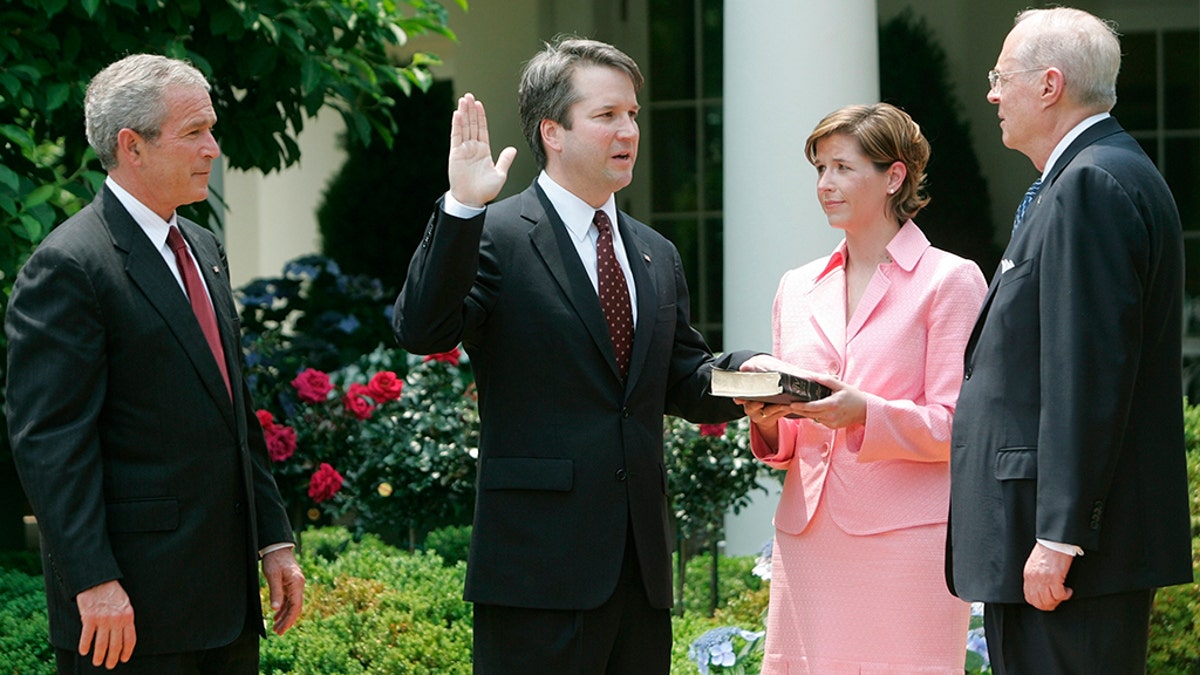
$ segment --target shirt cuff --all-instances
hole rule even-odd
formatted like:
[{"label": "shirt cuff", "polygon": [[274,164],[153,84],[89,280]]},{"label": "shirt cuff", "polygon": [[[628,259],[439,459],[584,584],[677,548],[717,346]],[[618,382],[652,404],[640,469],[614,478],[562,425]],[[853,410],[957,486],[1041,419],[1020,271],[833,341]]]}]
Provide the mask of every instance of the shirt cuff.
[{"label": "shirt cuff", "polygon": [[286,549],[291,549],[295,547],[295,543],[285,542],[278,543],[269,545],[259,550],[258,554],[260,559],[266,556],[266,555],[275,551]]},{"label": "shirt cuff", "polygon": [[486,207],[476,207],[465,205],[453,198],[448,190],[444,196],[443,204],[442,208],[445,213],[451,216],[462,219],[469,219],[474,217],[485,211]]},{"label": "shirt cuff", "polygon": [[1081,556],[1085,554],[1083,550],[1080,546],[1050,541],[1038,538],[1037,542],[1048,548],[1057,552],[1074,556]]}]

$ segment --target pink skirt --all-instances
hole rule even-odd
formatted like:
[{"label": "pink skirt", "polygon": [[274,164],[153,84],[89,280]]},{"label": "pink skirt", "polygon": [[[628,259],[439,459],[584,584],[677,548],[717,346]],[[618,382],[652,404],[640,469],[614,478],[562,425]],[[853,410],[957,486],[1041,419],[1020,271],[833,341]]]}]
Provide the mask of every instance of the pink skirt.
[{"label": "pink skirt", "polygon": [[947,592],[944,576],[945,524],[927,525],[866,536],[848,535],[833,522],[822,502],[805,531],[798,536],[775,530],[763,675],[935,674],[959,675],[963,673],[970,606]]}]

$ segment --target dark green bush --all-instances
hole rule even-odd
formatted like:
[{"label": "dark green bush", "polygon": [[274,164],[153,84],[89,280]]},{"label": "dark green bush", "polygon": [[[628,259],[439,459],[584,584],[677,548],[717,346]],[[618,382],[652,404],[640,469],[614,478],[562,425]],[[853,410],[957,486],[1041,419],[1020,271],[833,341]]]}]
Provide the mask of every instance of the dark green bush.
[{"label": "dark green bush", "polygon": [[447,565],[452,565],[467,560],[472,529],[468,524],[464,526],[449,526],[430,531],[425,540],[425,549],[437,553]]},{"label": "dark green bush", "polygon": [[48,641],[48,627],[46,603],[43,583],[40,573],[34,576],[18,570],[0,568],[0,674],[39,675],[53,675],[55,671],[53,651]]}]

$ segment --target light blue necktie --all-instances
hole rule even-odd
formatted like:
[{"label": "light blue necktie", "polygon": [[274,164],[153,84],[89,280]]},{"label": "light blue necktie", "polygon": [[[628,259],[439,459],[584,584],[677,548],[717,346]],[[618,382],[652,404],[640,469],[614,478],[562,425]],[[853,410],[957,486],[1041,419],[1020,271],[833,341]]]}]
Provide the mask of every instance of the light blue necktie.
[{"label": "light blue necktie", "polygon": [[1027,208],[1039,190],[1043,179],[1039,177],[1030,187],[1026,192],[1022,200],[1017,209],[1013,224],[1013,235],[1023,220]]}]

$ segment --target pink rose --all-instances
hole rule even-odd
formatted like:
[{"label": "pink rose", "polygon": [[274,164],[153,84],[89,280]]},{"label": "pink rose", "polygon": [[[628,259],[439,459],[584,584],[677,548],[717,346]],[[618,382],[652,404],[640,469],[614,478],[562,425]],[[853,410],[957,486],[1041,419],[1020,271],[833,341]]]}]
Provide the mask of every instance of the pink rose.
[{"label": "pink rose", "polygon": [[700,436],[711,436],[715,437],[724,435],[726,428],[726,423],[722,423],[718,424],[699,424]]},{"label": "pink rose", "polygon": [[450,351],[436,354],[432,354],[425,357],[423,361],[437,361],[452,364],[450,365],[458,366],[460,362],[460,358],[461,352],[457,346]]},{"label": "pink rose", "polygon": [[321,463],[315,473],[311,476],[308,491],[308,495],[318,504],[333,497],[341,488],[343,483],[343,478],[329,463]]},{"label": "pink rose", "polygon": [[307,368],[298,375],[291,383],[296,390],[299,398],[303,401],[311,403],[317,403],[325,400],[333,387],[327,374],[311,368]]},{"label": "pink rose", "polygon": [[379,403],[396,400],[400,397],[404,381],[398,378],[393,371],[381,371],[374,375],[367,386],[366,394]]},{"label": "pink rose", "polygon": [[353,383],[349,387],[347,392],[343,399],[346,410],[355,415],[358,419],[363,420],[369,419],[372,415],[376,404],[369,396],[369,391],[367,386],[360,383]]},{"label": "pink rose", "polygon": [[266,434],[266,441],[269,455],[272,461],[279,462],[287,460],[294,454],[296,447],[296,432],[294,428],[282,425],[274,425]]},{"label": "pink rose", "polygon": [[268,432],[274,427],[274,421],[272,413],[263,409],[258,409],[256,413],[257,418],[265,434]]}]

